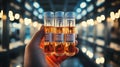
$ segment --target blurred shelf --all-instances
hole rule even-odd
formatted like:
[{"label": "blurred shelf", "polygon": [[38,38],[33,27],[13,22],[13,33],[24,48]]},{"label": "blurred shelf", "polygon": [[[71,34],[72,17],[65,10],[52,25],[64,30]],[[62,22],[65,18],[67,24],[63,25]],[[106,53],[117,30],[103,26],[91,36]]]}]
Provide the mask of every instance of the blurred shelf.
[{"label": "blurred shelf", "polygon": [[111,38],[111,42],[118,43],[116,44],[120,45],[120,38]]},{"label": "blurred shelf", "polygon": [[94,43],[84,39],[79,38],[81,39],[78,39],[78,41],[82,41],[80,42],[84,41],[88,44],[84,44],[92,48],[95,47],[99,47],[103,49],[102,53],[104,53],[108,61],[109,60],[110,60],[118,64],[119,66],[120,64],[120,60],[119,62],[120,58],[120,51],[116,51],[116,50],[109,47],[99,45],[95,43],[94,45]]},{"label": "blurred shelf", "polygon": [[24,43],[20,42],[22,41],[16,41],[18,42],[10,43],[10,50],[2,49],[2,46],[0,46],[0,58],[4,57],[4,55],[9,54],[7,55],[11,58],[14,58],[18,56],[21,52],[24,53],[25,46]]}]

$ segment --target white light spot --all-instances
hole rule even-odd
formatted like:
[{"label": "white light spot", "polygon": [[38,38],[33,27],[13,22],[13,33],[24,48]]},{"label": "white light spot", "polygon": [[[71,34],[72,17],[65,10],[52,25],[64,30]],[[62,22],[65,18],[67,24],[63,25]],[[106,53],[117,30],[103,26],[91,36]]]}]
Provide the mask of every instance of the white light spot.
[{"label": "white light spot", "polygon": [[84,54],[87,50],[85,47],[82,47],[82,51]]},{"label": "white light spot", "polygon": [[80,14],[76,16],[78,17],[75,19],[81,19],[82,18]]},{"label": "white light spot", "polygon": [[82,9],[78,8],[77,7],[76,12],[80,13],[82,11],[80,10]]},{"label": "white light spot", "polygon": [[20,18],[20,14],[16,13],[15,15],[15,19],[19,19]]},{"label": "white light spot", "polygon": [[82,2],[80,5],[81,8],[85,8],[86,6],[86,2]]},{"label": "white light spot", "polygon": [[41,14],[37,17],[40,19],[44,18],[43,17]]},{"label": "white light spot", "polygon": [[86,53],[87,54],[89,58],[93,58],[93,53],[92,52],[88,50]]},{"label": "white light spot", "polygon": [[39,2],[34,2],[33,5],[35,8],[39,8],[41,6],[37,3]]},{"label": "white light spot", "polygon": [[43,9],[41,8],[40,8],[37,10],[41,13],[43,13]]}]

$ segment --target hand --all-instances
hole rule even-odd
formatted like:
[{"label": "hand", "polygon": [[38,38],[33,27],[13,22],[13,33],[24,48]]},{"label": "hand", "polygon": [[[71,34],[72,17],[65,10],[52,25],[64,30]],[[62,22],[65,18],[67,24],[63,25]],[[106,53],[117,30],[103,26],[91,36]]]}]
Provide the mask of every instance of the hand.
[{"label": "hand", "polygon": [[[43,42],[44,38],[44,27],[42,26],[40,30],[36,33],[28,45],[27,44],[25,50],[24,63],[24,67],[60,67],[60,63],[62,62],[70,56],[59,56],[53,55],[49,56],[45,55],[45,54],[42,48],[39,47],[41,46],[42,47],[44,44],[44,40]],[[78,48],[76,48],[76,53],[78,53]],[[76,43],[77,45],[77,42]]]}]

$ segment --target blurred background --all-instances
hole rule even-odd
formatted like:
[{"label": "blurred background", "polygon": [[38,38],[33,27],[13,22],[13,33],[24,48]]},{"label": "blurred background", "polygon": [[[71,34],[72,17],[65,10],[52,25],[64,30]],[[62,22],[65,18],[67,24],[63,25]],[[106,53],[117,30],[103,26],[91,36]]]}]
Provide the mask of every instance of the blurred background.
[{"label": "blurred background", "polygon": [[44,22],[43,21],[43,13],[46,11],[63,11],[67,12],[68,11],[72,11],[76,12],[76,28],[78,36],[77,37],[78,42],[78,46],[77,46],[80,50],[78,54],[64,61],[61,65],[61,67],[120,67],[120,0],[0,0],[0,67],[23,67],[24,53],[25,46],[29,43],[30,40],[34,33],[39,30],[39,29]]}]

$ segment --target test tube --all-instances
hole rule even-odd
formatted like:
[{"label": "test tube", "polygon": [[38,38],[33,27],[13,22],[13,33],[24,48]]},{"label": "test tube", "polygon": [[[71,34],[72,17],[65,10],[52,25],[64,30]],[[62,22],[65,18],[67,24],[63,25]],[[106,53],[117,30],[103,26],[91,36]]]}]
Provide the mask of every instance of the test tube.
[{"label": "test tube", "polygon": [[44,50],[45,54],[50,55],[54,53],[54,43],[53,39],[54,25],[54,12],[48,11],[50,12],[45,12],[44,15],[44,27],[45,35],[44,46]]},{"label": "test tube", "polygon": [[62,11],[59,11],[55,12],[55,33],[54,37],[55,41],[55,54],[59,56],[60,56],[64,55],[65,49],[64,36],[64,30],[63,32],[64,28],[64,12]]},{"label": "test tube", "polygon": [[75,55],[75,50],[76,52],[75,47],[75,12],[66,12],[65,14],[66,26],[67,26],[66,31],[67,32],[65,36],[66,45],[65,46],[65,51],[67,56],[71,56]]}]

